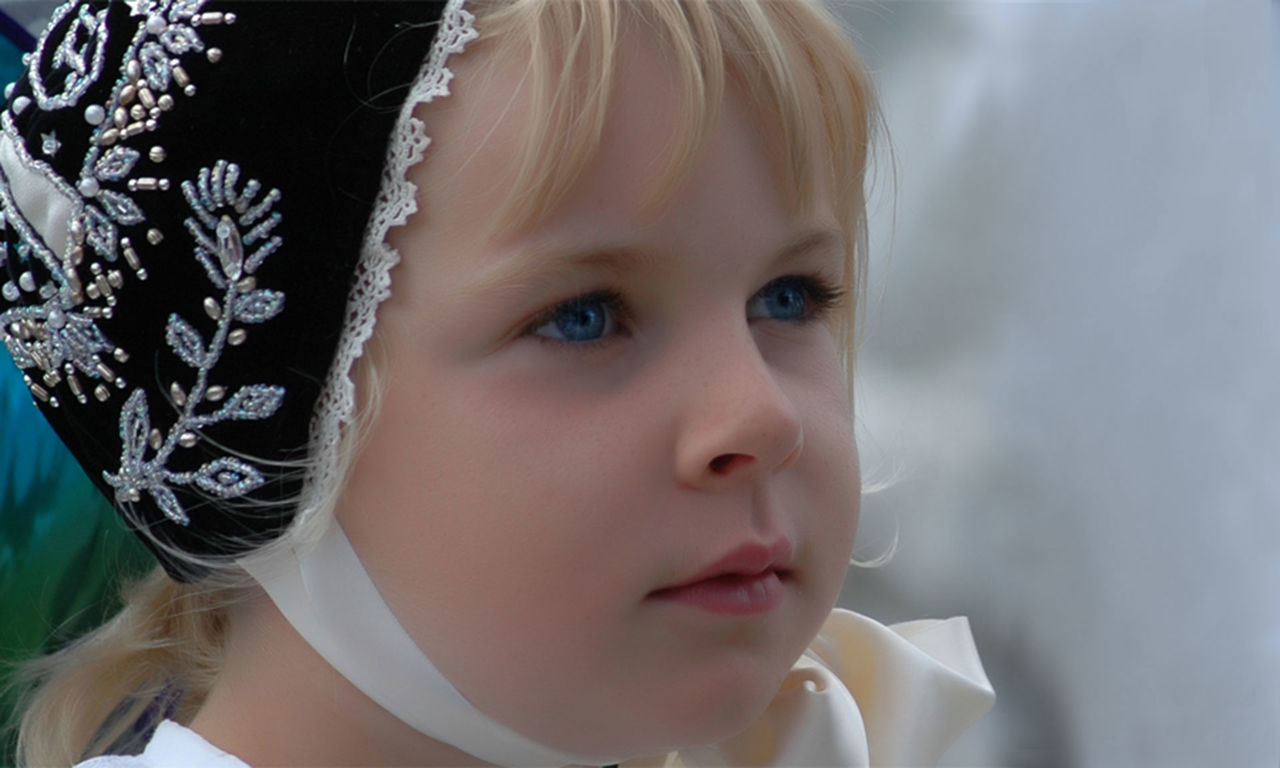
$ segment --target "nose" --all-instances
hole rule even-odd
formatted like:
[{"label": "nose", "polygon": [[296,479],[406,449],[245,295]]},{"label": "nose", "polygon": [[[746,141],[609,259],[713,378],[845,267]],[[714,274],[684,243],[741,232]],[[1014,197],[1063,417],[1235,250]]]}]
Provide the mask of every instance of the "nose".
[{"label": "nose", "polygon": [[781,386],[776,372],[771,369],[748,334],[744,344],[722,345],[690,366],[698,374],[686,380],[693,393],[686,401],[675,453],[677,479],[683,486],[711,490],[760,479],[789,466],[800,457],[804,440],[802,421],[794,403]]}]

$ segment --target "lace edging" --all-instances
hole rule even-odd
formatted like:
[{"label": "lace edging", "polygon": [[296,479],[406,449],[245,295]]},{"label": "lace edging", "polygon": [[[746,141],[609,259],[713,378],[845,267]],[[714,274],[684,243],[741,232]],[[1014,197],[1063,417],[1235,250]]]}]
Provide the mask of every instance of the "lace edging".
[{"label": "lace edging", "polygon": [[[385,241],[390,228],[404,224],[417,209],[416,186],[407,179],[408,170],[421,161],[430,142],[423,123],[412,114],[417,106],[448,95],[453,73],[444,65],[450,55],[463,52],[466,44],[477,37],[473,15],[462,7],[465,0],[447,0],[428,56],[400,112],[390,140],[380,188],[366,229],[347,304],[345,321],[333,362],[316,407],[311,430],[314,462],[307,479],[300,519],[316,509],[316,489],[329,489],[337,479],[341,429],[353,419],[356,390],[350,372],[373,332],[378,306],[390,295],[391,271],[400,262],[400,254]],[[304,521],[294,520],[295,529]]]}]

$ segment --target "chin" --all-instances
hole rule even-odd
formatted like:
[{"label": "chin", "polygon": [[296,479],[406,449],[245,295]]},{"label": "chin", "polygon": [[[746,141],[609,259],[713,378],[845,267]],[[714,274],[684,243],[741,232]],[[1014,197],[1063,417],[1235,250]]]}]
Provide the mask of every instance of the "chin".
[{"label": "chin", "polygon": [[670,749],[701,747],[717,743],[740,733],[760,718],[777,695],[785,677],[795,659],[763,663],[758,659],[740,658],[727,660],[716,669],[704,670],[704,674],[689,677],[668,699],[663,719],[671,730]]}]

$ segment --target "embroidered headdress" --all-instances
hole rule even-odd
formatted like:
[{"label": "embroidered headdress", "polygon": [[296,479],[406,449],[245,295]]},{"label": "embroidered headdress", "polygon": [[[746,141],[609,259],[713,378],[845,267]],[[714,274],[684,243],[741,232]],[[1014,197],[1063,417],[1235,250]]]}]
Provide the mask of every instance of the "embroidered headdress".
[{"label": "embroidered headdress", "polygon": [[233,558],[280,535],[292,522],[309,480],[331,479],[340,424],[352,411],[350,367],[370,333],[377,304],[387,293],[394,253],[382,242],[388,228],[409,216],[415,203],[403,171],[423,154],[427,138],[410,113],[414,105],[448,91],[445,58],[475,36],[460,2],[288,2],[197,0],[90,0],[62,5],[28,60],[26,75],[9,86],[0,120],[0,337],[39,406],[88,473],[177,579],[197,577],[184,555]]},{"label": "embroidered headdress", "polygon": [[384,238],[416,210],[415,189],[405,175],[423,156],[429,137],[412,109],[449,92],[448,57],[477,35],[462,0],[286,2],[282,0],[74,0],[60,7],[27,63],[27,74],[9,87],[0,124],[0,339],[23,374],[34,399],[83,467],[175,579],[198,580],[212,561],[233,560],[259,582],[306,642],[359,689],[408,725],[491,763],[558,766],[594,761],[546,747],[508,729],[471,705],[409,638],[379,594],[336,521],[327,521],[317,541],[262,553],[337,484],[341,426],[354,416],[352,366],[372,333],[377,305],[390,294],[390,272],[399,257]]},{"label": "embroidered headdress", "polygon": [[0,115],[0,339],[24,374],[33,398],[89,475],[175,579],[192,581],[208,573],[203,563],[233,560],[259,582],[306,642],[358,688],[408,725],[491,763],[559,766],[594,761],[545,747],[496,722],[470,704],[410,639],[380,596],[336,521],[326,521],[317,542],[260,551],[295,525],[337,482],[341,426],[354,416],[352,366],[372,333],[377,305],[390,294],[390,272],[399,257],[384,238],[416,210],[415,189],[405,175],[423,156],[429,137],[412,109],[449,92],[448,58],[477,35],[462,0],[284,2],[280,0],[74,0],[58,8]]}]

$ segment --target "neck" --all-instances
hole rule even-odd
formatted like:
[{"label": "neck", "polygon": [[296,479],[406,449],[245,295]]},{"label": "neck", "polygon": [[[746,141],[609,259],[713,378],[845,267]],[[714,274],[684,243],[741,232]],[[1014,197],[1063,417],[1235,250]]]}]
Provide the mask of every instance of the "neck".
[{"label": "neck", "polygon": [[387,712],[340,675],[302,639],[262,592],[232,609],[230,639],[224,664],[206,700],[190,727],[215,746],[251,765],[364,766],[403,765],[436,766],[483,766],[476,758],[422,734]]}]

